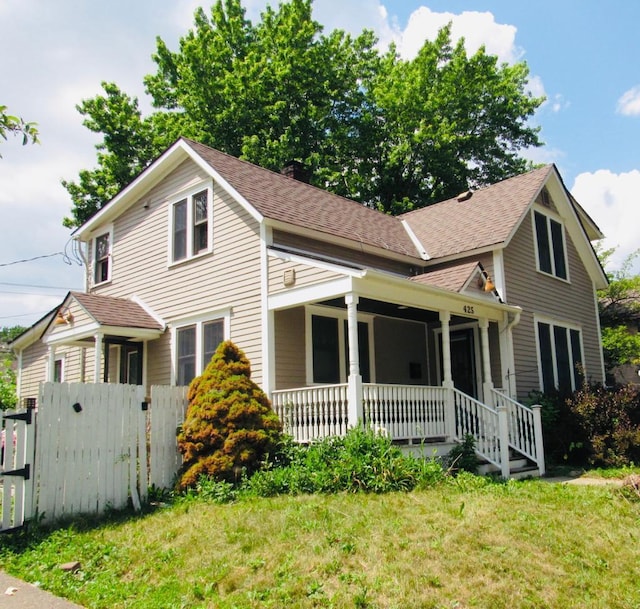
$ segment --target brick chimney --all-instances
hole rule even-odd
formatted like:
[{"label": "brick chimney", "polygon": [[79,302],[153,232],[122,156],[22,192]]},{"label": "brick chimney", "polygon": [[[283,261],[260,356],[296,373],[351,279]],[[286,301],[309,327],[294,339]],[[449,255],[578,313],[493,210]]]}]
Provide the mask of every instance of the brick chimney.
[{"label": "brick chimney", "polygon": [[296,160],[292,160],[287,162],[281,170],[281,174],[285,176],[305,183],[309,183],[310,179],[310,172],[307,170],[302,162]]}]

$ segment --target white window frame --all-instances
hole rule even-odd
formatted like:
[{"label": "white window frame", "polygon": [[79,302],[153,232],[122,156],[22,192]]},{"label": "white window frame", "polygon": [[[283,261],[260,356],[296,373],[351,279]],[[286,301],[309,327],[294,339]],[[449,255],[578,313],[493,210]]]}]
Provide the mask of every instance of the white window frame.
[{"label": "white window frame", "polygon": [[[331,307],[308,305],[305,309],[305,333],[306,355],[306,382],[308,386],[321,386],[325,383],[318,383],[313,381],[313,348],[312,315],[338,319],[339,373],[339,384],[347,383],[348,354],[345,348],[345,336],[344,321],[348,320],[346,309],[339,309]],[[370,382],[375,384],[375,352],[373,315],[358,312],[357,319],[358,323],[362,322],[367,324],[369,344],[369,358]]]},{"label": "white window frame", "polygon": [[[213,249],[213,182],[209,181],[200,183],[196,186],[183,191],[170,199],[167,207],[168,211],[168,267],[175,266],[211,253]],[[194,248],[195,227],[196,228],[194,208],[194,196],[203,191],[207,191],[207,247],[201,251],[195,253]],[[174,236],[175,206],[186,200],[187,213],[186,224],[187,228],[186,245],[186,256],[179,259],[174,259]]]},{"label": "white window frame", "polygon": [[[97,286],[107,284],[112,280],[113,272],[113,225],[111,225],[92,238],[90,246],[91,248],[91,282],[93,286]],[[97,257],[97,241],[106,235],[108,235],[109,241],[109,250],[106,259],[108,264],[107,271],[107,279],[101,281],[97,281],[97,266],[98,262]]]},{"label": "white window frame", "polygon": [[230,336],[230,329],[231,309],[224,309],[226,310],[217,311],[184,318],[171,324],[171,352],[172,356],[171,379],[171,384],[176,386],[178,375],[178,331],[195,325],[196,354],[195,369],[195,376],[201,375],[208,362],[204,362],[204,327],[207,323],[219,321],[223,321],[223,340],[229,340]]},{"label": "white window frame", "polygon": [[[566,230],[564,223],[560,217],[555,214],[550,213],[548,209],[537,205],[532,207],[531,214],[531,219],[534,243],[534,247],[537,271],[548,277],[552,277],[560,281],[570,283],[570,274],[567,247]],[[551,261],[551,273],[541,269],[540,262],[540,253],[538,243],[538,234],[536,220],[536,213],[544,216],[546,220],[548,245]],[[551,222],[552,220],[560,225],[561,229],[563,256],[566,274],[566,278],[558,275],[556,268],[555,253],[551,229]]]},{"label": "white window frame", "polygon": [[[65,382],[65,355],[60,356],[56,356],[54,360],[53,375],[52,381],[55,382],[61,382],[59,383]],[[59,361],[60,365],[60,378],[57,380],[55,380],[55,370]]]},{"label": "white window frame", "polygon": [[[558,372],[558,364],[554,334],[557,327],[564,329],[567,334],[567,343],[569,351],[570,362],[574,362],[573,352],[573,348],[570,337],[570,330],[577,331],[579,335],[580,360],[585,368],[583,329],[580,325],[544,316],[534,315],[534,331],[536,346],[539,384],[540,391],[544,393],[544,378],[542,366],[542,355],[539,334],[539,323],[550,325],[551,339],[551,350],[554,380],[554,386],[557,390],[559,385]],[[570,371],[571,387],[573,391],[578,390],[575,367],[571,364]]]}]

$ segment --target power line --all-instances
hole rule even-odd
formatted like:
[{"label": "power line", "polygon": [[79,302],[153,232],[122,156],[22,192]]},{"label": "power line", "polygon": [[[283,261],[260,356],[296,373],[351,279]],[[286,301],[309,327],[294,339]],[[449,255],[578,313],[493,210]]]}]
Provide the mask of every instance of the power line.
[{"label": "power line", "polygon": [[55,252],[55,253],[38,256],[26,259],[18,260],[6,263],[0,263],[0,267],[5,267],[23,263],[31,262],[36,260],[58,256],[65,256],[64,252]]},{"label": "power line", "polygon": [[49,311],[44,311],[21,314],[13,315],[0,316],[0,319],[8,319],[22,317],[37,316],[41,316],[50,311],[48,310]]},{"label": "power line", "polygon": [[8,286],[17,287],[42,288],[58,290],[77,291],[80,289],[78,288],[71,288],[64,286],[56,286],[40,285],[20,283],[6,282],[0,282],[0,285],[4,285]]}]

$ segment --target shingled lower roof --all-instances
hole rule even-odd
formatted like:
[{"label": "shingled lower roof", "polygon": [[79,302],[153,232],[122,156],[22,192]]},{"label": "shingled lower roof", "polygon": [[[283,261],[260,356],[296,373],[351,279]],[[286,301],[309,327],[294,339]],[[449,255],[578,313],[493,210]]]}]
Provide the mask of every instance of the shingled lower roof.
[{"label": "shingled lower roof", "polygon": [[400,218],[406,221],[431,258],[441,258],[500,244],[506,241],[528,207],[543,187],[554,166],[548,165],[542,168],[503,181],[477,191],[468,199],[460,201],[456,198],[448,200],[404,214]]},{"label": "shingled lower roof", "polygon": [[479,263],[473,261],[450,265],[433,270],[428,270],[424,273],[410,278],[414,282],[456,292],[460,292],[466,284],[470,277],[479,267]]},{"label": "shingled lower roof", "polygon": [[184,142],[216,171],[251,205],[264,217],[308,229],[362,243],[366,245],[417,258],[419,254],[399,219],[366,207],[359,203],[233,157],[183,137]]},{"label": "shingled lower roof", "polygon": [[163,330],[163,326],[138,304],[127,299],[76,292],[70,292],[70,296],[74,298],[100,325],[105,326],[158,330]]}]

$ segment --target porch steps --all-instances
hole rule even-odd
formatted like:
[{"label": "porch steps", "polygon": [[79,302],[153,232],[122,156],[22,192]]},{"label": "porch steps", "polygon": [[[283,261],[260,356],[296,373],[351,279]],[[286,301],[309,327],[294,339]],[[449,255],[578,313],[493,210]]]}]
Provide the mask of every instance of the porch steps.
[{"label": "porch steps", "polygon": [[[509,463],[510,478],[515,479],[523,479],[533,477],[540,477],[540,472],[538,467],[534,465],[527,459],[523,457],[517,457],[511,456]],[[502,474],[501,473],[500,469],[491,463],[482,460],[477,471],[482,475]]]}]

